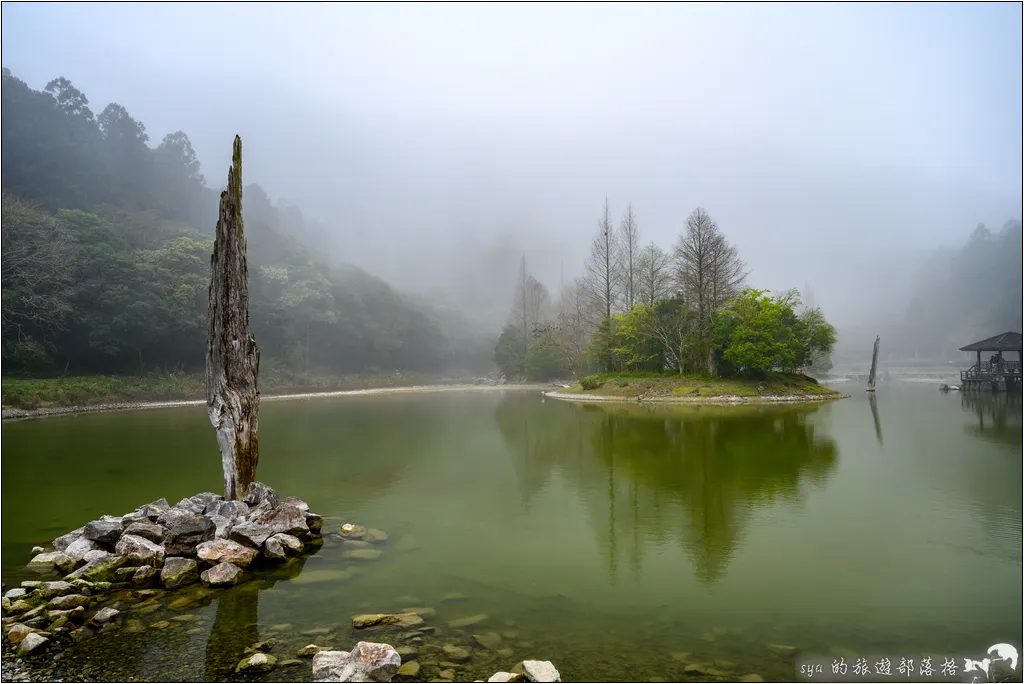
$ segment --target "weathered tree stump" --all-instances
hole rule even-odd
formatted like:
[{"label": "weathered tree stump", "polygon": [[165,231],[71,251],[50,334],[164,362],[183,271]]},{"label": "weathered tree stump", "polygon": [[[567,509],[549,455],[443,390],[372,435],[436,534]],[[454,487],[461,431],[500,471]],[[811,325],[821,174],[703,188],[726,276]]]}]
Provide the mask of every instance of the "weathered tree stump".
[{"label": "weathered tree stump", "polygon": [[880,336],[876,336],[873,349],[872,361],[868,379],[868,384],[867,391],[871,392],[875,392],[877,363],[880,341]]},{"label": "weathered tree stump", "polygon": [[227,188],[221,195],[211,267],[209,295],[206,377],[208,414],[215,431],[222,458],[225,500],[241,499],[250,483],[254,481],[258,462],[258,434],[259,394],[257,379],[259,362],[259,351],[253,335],[249,330],[246,246],[242,214],[241,140],[237,135],[234,140],[232,165],[229,170]]}]

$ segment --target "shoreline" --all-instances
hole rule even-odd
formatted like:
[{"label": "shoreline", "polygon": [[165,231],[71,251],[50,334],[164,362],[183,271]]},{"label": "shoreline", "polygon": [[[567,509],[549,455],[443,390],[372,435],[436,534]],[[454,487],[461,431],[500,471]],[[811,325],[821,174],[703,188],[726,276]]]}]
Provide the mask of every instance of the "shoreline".
[{"label": "shoreline", "polygon": [[815,403],[840,400],[851,396],[843,393],[829,394],[762,395],[758,396],[723,395],[711,397],[661,397],[639,398],[634,397],[594,395],[556,391],[549,391],[544,393],[546,397],[568,401],[600,403],[616,402],[621,403],[653,403],[679,405],[727,405],[793,403]]},{"label": "shoreline", "polygon": [[[185,407],[190,406],[202,406],[206,404],[206,399],[188,400],[148,401],[138,402],[125,401],[73,406],[57,406],[34,409],[20,409],[6,406],[0,409],[0,418],[1,422],[64,416],[70,416],[91,413],[103,413]],[[526,384],[486,385],[458,384],[415,385],[400,387],[390,387],[350,390],[339,390],[319,392],[306,392],[261,396],[261,402],[321,398],[390,394],[448,392],[454,391],[539,390],[549,388],[550,384]]]}]

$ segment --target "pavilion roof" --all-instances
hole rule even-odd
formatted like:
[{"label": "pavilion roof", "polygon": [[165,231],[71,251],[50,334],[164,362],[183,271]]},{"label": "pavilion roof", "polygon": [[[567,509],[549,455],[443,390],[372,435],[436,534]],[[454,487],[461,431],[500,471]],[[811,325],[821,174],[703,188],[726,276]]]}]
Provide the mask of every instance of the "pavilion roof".
[{"label": "pavilion roof", "polygon": [[1024,341],[1021,334],[1016,332],[1006,332],[960,348],[960,351],[975,351],[979,352],[988,351],[998,352],[1005,351],[1021,351],[1024,346]]}]

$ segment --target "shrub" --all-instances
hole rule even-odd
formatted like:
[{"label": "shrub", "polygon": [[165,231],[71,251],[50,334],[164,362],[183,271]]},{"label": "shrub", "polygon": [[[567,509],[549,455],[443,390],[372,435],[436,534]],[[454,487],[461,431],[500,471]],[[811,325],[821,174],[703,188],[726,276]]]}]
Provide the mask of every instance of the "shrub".
[{"label": "shrub", "polygon": [[582,379],[580,383],[582,389],[586,391],[598,389],[604,383],[595,376],[589,376]]}]

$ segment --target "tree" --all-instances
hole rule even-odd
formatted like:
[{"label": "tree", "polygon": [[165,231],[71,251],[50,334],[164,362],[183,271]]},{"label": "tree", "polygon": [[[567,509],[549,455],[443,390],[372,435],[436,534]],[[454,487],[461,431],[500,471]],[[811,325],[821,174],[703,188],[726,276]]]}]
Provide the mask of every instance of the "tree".
[{"label": "tree", "polygon": [[657,245],[652,242],[641,251],[637,266],[637,301],[647,305],[652,305],[659,300],[666,299],[671,296],[673,287],[674,279],[672,272],[671,260],[668,254]]},{"label": "tree", "polygon": [[506,326],[498,340],[494,352],[494,363],[505,376],[516,376],[524,374],[527,345],[520,327],[511,324]]},{"label": "tree", "polygon": [[207,402],[209,416],[215,430],[221,454],[224,477],[224,499],[240,500],[255,479],[259,453],[258,444],[259,393],[258,386],[259,349],[249,328],[248,275],[242,205],[241,140],[237,135],[234,140],[232,162],[228,175],[227,189],[222,192],[211,266],[206,366]]},{"label": "tree", "polygon": [[592,323],[596,326],[602,320],[610,317],[619,297],[620,291],[617,275],[619,260],[619,249],[611,222],[609,206],[606,198],[603,215],[597,225],[597,231],[592,240],[590,255],[585,263],[585,273],[583,282],[588,296],[591,300],[597,317]]},{"label": "tree", "polygon": [[638,224],[630,202],[619,226],[618,243],[620,254],[620,279],[625,310],[630,310],[639,299],[638,295],[640,275],[640,265],[641,255],[639,243],[640,233]]},{"label": "tree", "polygon": [[590,334],[588,302],[583,282],[578,277],[562,290],[558,305],[557,321],[544,323],[540,330],[541,336],[547,339],[564,361],[564,367],[577,379],[583,377],[583,371],[586,366]]},{"label": "tree", "polygon": [[677,281],[682,296],[695,313],[697,343],[706,358],[706,368],[709,373],[715,373],[712,345],[713,328],[715,312],[727,301],[738,293],[745,278],[744,263],[739,259],[736,249],[727,242],[716,223],[702,207],[697,207],[687,219],[685,232],[679,236],[675,249],[675,264]]}]

